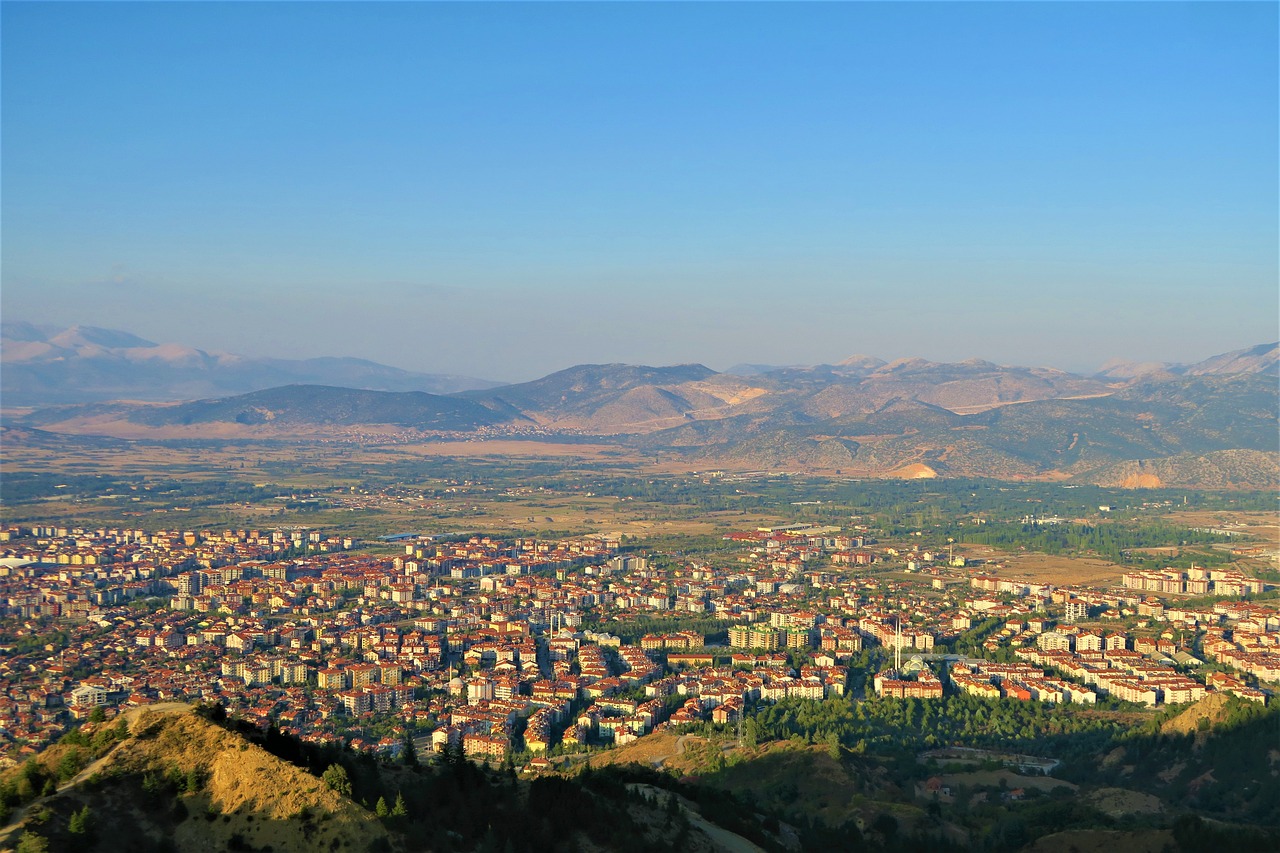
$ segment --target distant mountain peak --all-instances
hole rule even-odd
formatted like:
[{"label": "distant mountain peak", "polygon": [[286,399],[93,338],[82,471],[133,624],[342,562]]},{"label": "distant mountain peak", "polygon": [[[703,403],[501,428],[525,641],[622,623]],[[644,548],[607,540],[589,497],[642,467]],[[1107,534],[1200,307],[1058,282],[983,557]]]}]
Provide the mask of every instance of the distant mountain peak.
[{"label": "distant mountain peak", "polygon": [[602,364],[579,364],[550,374],[540,379],[506,388],[534,385],[538,383],[552,385],[565,381],[600,383],[604,387],[616,387],[644,382],[649,384],[694,381],[716,375],[715,371],[701,364],[684,364],[665,366],[632,365],[621,363],[606,363]]},{"label": "distant mountain peak", "polygon": [[1218,355],[1186,367],[1184,373],[1193,376],[1219,374],[1259,373],[1276,373],[1280,364],[1280,342],[1272,342]]},{"label": "distant mountain peak", "polygon": [[902,373],[928,369],[937,366],[937,363],[916,357],[897,359],[884,364],[875,371],[879,373]]},{"label": "distant mountain peak", "polygon": [[128,332],[91,326],[74,325],[46,339],[48,343],[63,347],[72,348],[87,346],[94,346],[113,349],[155,347],[157,344]]},{"label": "distant mountain peak", "polygon": [[333,357],[307,360],[252,358],[221,352],[209,352],[178,343],[157,344],[128,332],[83,325],[60,328],[10,320],[2,326],[4,371],[0,376],[5,403],[18,406],[69,404],[126,399],[157,402],[228,396],[294,383],[321,384],[391,391],[419,391],[446,393],[496,386],[501,383],[463,377],[418,373],[359,359]]},{"label": "distant mountain peak", "polygon": [[1181,364],[1149,361],[1143,362],[1113,359],[1104,362],[1095,376],[1099,378],[1116,379],[1134,379],[1162,374],[1180,376],[1231,375],[1258,373],[1267,374],[1280,373],[1280,341],[1254,346],[1214,356],[1193,364]]},{"label": "distant mountain peak", "polygon": [[880,367],[886,364],[885,360],[871,355],[863,354],[854,354],[836,363],[834,366],[845,367],[862,367],[869,366]]}]

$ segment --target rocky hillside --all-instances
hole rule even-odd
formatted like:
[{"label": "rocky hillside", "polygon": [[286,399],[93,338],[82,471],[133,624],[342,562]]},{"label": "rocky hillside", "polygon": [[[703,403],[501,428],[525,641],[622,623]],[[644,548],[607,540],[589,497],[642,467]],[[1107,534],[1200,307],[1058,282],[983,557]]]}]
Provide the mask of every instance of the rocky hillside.
[{"label": "rocky hillside", "polygon": [[1222,489],[1229,488],[1274,489],[1280,481],[1280,455],[1254,450],[1222,450],[1201,455],[1181,454],[1159,459],[1120,462],[1087,472],[1081,479],[1095,485],[1124,488],[1157,488],[1161,487]]}]

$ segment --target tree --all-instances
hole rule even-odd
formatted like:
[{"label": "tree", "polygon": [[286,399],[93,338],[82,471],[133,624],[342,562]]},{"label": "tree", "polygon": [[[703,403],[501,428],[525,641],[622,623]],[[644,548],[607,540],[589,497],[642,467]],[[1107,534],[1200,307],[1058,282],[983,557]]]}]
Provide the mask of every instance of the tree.
[{"label": "tree", "polygon": [[74,834],[87,834],[92,830],[93,818],[89,805],[87,803],[82,809],[71,814],[68,827],[69,831]]},{"label": "tree", "polygon": [[404,740],[404,746],[401,755],[402,762],[406,765],[412,767],[418,766],[419,762],[413,737],[411,732],[406,732]]},{"label": "tree", "polygon": [[331,764],[323,773],[321,778],[330,789],[346,797],[351,797],[353,792],[351,781],[345,768],[339,764]]},{"label": "tree", "polygon": [[144,792],[153,796],[159,793],[163,789],[164,783],[162,778],[154,772],[148,772],[144,774],[141,785]]},{"label": "tree", "polygon": [[391,815],[395,817],[402,817],[407,815],[407,808],[402,794],[398,792],[395,802],[391,810]]},{"label": "tree", "polygon": [[69,780],[76,775],[84,764],[82,760],[81,752],[78,748],[72,747],[65,752],[60,761],[58,767],[58,777],[62,780]]},{"label": "tree", "polygon": [[82,729],[78,728],[69,731],[59,739],[59,743],[68,745],[81,746],[88,746],[88,741]]},{"label": "tree", "polygon": [[[18,803],[23,803],[35,798],[37,789],[34,781],[39,777],[28,771],[26,764],[23,768],[14,784],[15,797]],[[32,763],[30,759],[28,763]]]},{"label": "tree", "polygon": [[384,797],[380,796],[377,801],[375,807],[375,815],[380,818],[385,818],[389,816],[390,812],[389,808]]},{"label": "tree", "polygon": [[829,756],[833,759],[839,761],[841,757],[840,741],[838,735],[834,732],[830,732],[825,739],[826,750]]},{"label": "tree", "polygon": [[47,839],[42,836],[25,830],[20,837],[17,845],[15,849],[15,853],[48,853],[49,849],[49,843]]},{"label": "tree", "polygon": [[101,705],[93,707],[88,718],[88,722],[98,724],[106,721],[105,711]]}]

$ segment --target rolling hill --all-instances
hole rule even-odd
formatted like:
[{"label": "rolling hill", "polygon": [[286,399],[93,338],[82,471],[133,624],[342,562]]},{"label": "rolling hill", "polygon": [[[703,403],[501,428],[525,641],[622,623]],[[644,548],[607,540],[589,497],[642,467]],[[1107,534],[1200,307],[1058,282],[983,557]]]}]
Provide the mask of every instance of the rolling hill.
[{"label": "rolling hill", "polygon": [[1085,377],[1050,369],[1001,366],[978,360],[946,365],[912,358],[885,364],[859,356],[846,365],[780,368],[749,376],[715,372],[703,366],[580,365],[531,382],[447,395],[294,385],[180,404],[100,403],[38,410],[17,424],[50,432],[137,438],[277,438],[404,433],[427,440],[440,433],[480,435],[521,434],[591,436],[638,451],[672,453],[697,466],[800,470],[861,476],[960,476],[1191,485],[1266,487],[1276,482],[1280,396],[1273,371],[1275,346],[1268,345],[1221,356],[1180,372],[1164,370],[1122,380]]},{"label": "rolling hill", "polygon": [[362,427],[399,428],[428,431],[467,431],[519,419],[519,414],[497,413],[476,402],[456,397],[416,392],[381,392],[323,386],[293,385],[226,398],[165,405],[115,404],[106,403],[44,409],[24,419],[24,425],[60,431],[133,437],[283,437],[319,434]]},{"label": "rolling hill", "polygon": [[[697,853],[725,851],[722,838],[741,839],[698,815],[695,805],[679,805],[677,795],[652,787],[636,791],[618,777],[570,780],[554,776],[527,781],[453,757],[424,766],[382,762],[335,747],[315,747],[273,730],[265,732],[255,726],[172,707],[134,710],[128,736],[56,791],[52,791],[67,754],[85,747],[59,743],[19,769],[6,772],[0,784],[21,789],[23,780],[49,782],[44,795],[28,793],[10,825],[0,828],[0,845],[16,843],[20,849],[202,853],[206,851],[382,851],[593,850],[602,853],[632,853],[660,849],[682,849]],[[765,837],[760,820],[742,806],[726,812],[738,826]]]}]

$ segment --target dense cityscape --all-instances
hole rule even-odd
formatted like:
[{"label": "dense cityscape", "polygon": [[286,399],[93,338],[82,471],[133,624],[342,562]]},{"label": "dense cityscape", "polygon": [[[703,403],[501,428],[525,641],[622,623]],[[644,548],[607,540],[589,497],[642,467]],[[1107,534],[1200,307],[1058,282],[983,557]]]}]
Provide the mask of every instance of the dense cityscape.
[{"label": "dense cityscape", "polygon": [[1,532],[7,645],[0,716],[11,764],[44,748],[93,711],[172,701],[215,703],[265,728],[396,757],[410,738],[498,761],[517,755],[523,767],[536,758],[629,743],[665,726],[738,722],[746,707],[790,697],[819,700],[848,694],[932,698],[954,691],[993,699],[1092,704],[1104,699],[1152,707],[1193,703],[1216,691],[1263,703],[1280,682],[1280,604],[1245,599],[1276,587],[1229,568],[1129,572],[1110,588],[1028,582],[963,547],[881,542],[860,529],[802,525],[730,533],[723,549],[702,557],[625,547],[617,534],[551,540],[403,535],[387,537],[374,549],[343,533],[309,529],[183,531],[12,525]]}]

